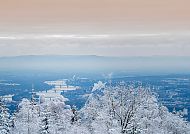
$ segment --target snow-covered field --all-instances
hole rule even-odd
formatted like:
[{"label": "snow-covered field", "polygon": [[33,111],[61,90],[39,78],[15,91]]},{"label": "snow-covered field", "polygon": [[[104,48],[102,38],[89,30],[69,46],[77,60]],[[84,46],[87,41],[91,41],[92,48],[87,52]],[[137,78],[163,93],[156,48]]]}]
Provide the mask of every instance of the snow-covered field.
[{"label": "snow-covered field", "polygon": [[2,97],[4,101],[6,101],[11,102],[12,100],[13,95],[14,96],[14,94],[12,95],[5,95]]},{"label": "snow-covered field", "polygon": [[66,83],[67,79],[62,79],[64,80],[51,81],[47,81],[43,82],[51,86],[54,86],[53,90],[58,91],[75,90],[79,89],[81,88],[77,86],[73,86],[67,85],[67,81]]},{"label": "snow-covered field", "polygon": [[[36,92],[36,96],[37,95],[41,98],[42,97],[46,100],[51,100],[56,98],[63,97],[61,94],[62,91],[57,91],[53,89],[50,90],[44,91],[42,91]],[[65,98],[63,99],[66,101],[69,99]]]},{"label": "snow-covered field", "polygon": [[[58,97],[62,97],[61,93],[64,91],[70,90],[68,91],[75,90],[79,89],[79,87],[71,86],[66,84],[67,79],[62,79],[64,80],[49,81],[47,81],[43,82],[51,86],[55,86],[53,88],[49,90],[36,92],[36,95],[40,96],[40,98],[42,97],[46,100],[50,100],[54,99]],[[63,99],[66,101],[69,99],[65,98]]]}]

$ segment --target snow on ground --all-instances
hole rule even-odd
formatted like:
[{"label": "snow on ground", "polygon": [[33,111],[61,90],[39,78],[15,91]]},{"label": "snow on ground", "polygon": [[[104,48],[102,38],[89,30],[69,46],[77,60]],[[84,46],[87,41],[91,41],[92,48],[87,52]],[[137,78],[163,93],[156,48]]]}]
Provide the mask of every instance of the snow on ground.
[{"label": "snow on ground", "polygon": [[13,98],[14,94],[12,95],[10,94],[8,95],[2,96],[4,101],[12,102],[10,101],[12,101],[12,96]]},{"label": "snow on ground", "polygon": [[[45,99],[46,100],[51,100],[55,98],[58,98],[63,97],[61,94],[62,91],[57,91],[53,89],[45,91],[43,91],[35,92],[37,93],[35,94],[41,97],[43,96]],[[64,97],[64,101],[68,101],[68,99]]]},{"label": "snow on ground", "polygon": [[[75,86],[73,86],[67,85],[67,79],[62,79],[64,80],[49,81],[47,81],[43,82],[51,86],[53,86],[55,87],[49,90],[36,92],[36,96],[37,95],[41,97],[44,96],[42,97],[46,99],[44,100],[51,100],[55,98],[63,97],[61,94],[64,90],[65,91],[71,90],[69,91],[74,90],[76,90],[80,88],[81,87]],[[68,99],[64,97],[65,102],[66,101],[68,101]]]},{"label": "snow on ground", "polygon": [[54,81],[45,81],[44,83],[48,84],[49,85],[66,85],[66,79],[62,80],[58,80]]},{"label": "snow on ground", "polygon": [[9,86],[19,86],[21,84],[13,83],[6,83],[0,82],[0,85]]},{"label": "snow on ground", "polygon": [[81,88],[77,86],[70,86],[66,84],[67,79],[62,79],[64,80],[51,81],[47,81],[43,82],[51,86],[55,86],[54,87],[53,89],[57,91],[61,91],[72,90],[76,90]]}]

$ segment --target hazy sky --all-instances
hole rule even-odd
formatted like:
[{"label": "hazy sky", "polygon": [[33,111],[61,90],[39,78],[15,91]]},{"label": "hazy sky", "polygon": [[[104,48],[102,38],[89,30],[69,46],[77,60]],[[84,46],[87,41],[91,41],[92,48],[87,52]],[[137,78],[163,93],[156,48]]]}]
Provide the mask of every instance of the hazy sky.
[{"label": "hazy sky", "polygon": [[163,55],[167,55],[190,56],[190,1],[188,0],[0,0],[0,56],[48,54],[87,55],[125,56],[140,56]]}]

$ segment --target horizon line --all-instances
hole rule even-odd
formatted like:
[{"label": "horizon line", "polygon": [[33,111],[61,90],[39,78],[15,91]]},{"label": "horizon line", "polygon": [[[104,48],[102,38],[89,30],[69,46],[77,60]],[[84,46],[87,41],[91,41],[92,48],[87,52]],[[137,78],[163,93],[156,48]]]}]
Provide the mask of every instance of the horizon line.
[{"label": "horizon line", "polygon": [[33,54],[28,54],[30,55],[16,55],[4,56],[0,56],[0,58],[4,58],[19,57],[27,57],[32,56],[30,57],[34,56],[32,57],[39,56],[53,56],[51,57],[57,56],[61,56],[59,57],[64,56],[85,56],[83,57],[87,56],[102,57],[117,58],[128,58],[133,57],[137,58],[140,57],[138,58],[143,57],[189,57],[190,59],[190,56],[186,56],[180,55],[182,56],[178,55],[157,55],[143,56],[144,55],[140,56],[142,55],[136,56],[137,55],[133,56],[113,56],[105,55],[107,56],[103,55],[99,55],[91,54],[93,55],[89,54],[90,55],[86,54],[88,55],[83,54],[79,55],[81,54],[76,55],[72,54],[74,55],[65,54],[67,55],[55,54],[41,54],[43,55],[35,54],[37,55]]}]

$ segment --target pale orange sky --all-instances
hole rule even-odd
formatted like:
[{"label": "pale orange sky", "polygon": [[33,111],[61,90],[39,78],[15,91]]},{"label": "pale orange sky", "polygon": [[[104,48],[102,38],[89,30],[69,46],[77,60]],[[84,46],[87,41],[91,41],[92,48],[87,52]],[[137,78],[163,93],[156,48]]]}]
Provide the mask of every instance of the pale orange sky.
[{"label": "pale orange sky", "polygon": [[169,27],[174,28],[178,27],[181,28],[189,28],[190,20],[190,0],[0,0],[0,28],[19,27],[25,27],[51,25],[53,29],[53,27],[57,25],[62,25],[66,28],[78,25],[80,25],[76,27],[90,26],[100,28],[109,26],[113,28],[117,29],[117,27],[129,27],[135,25],[158,27],[158,25],[165,27]]},{"label": "pale orange sky", "polygon": [[150,56],[154,55],[185,56],[190,56],[190,40],[190,0],[0,0],[0,56],[31,55],[51,54],[70,55],[91,55],[118,56]]}]

